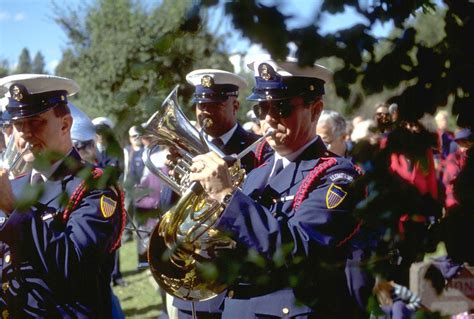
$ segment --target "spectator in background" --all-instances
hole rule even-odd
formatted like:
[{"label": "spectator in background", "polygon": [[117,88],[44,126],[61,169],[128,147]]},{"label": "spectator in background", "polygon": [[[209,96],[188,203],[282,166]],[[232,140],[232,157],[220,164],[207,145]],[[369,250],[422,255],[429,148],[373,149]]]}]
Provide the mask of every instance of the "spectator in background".
[{"label": "spectator in background", "polygon": [[352,125],[354,129],[359,123],[360,123],[364,121],[365,121],[364,117],[360,115],[356,116],[352,119]]},{"label": "spectator in background", "polygon": [[[71,138],[74,146],[83,160],[93,165],[97,165],[95,138],[96,130],[90,118],[83,112],[71,103],[67,103],[73,118],[73,123],[71,129]],[[112,292],[112,318],[117,319],[125,318],[118,297]],[[114,263],[115,261],[115,268],[119,258],[117,256],[119,252],[115,251]],[[117,276],[115,269],[111,277]],[[120,280],[124,282],[119,271]],[[114,283],[115,286],[118,283]]]},{"label": "spectator in background", "polygon": [[[123,173],[124,161],[124,155],[121,147],[113,132],[114,123],[109,118],[105,117],[99,117],[92,120],[93,125],[95,126],[96,132],[97,164],[104,171],[103,176],[114,182],[119,182]],[[114,269],[112,273],[112,281],[114,286],[118,285],[121,286],[127,286],[127,283],[123,280],[120,268],[120,256],[118,252],[115,256],[115,262]]]},{"label": "spectator in background", "polygon": [[459,173],[463,169],[464,165],[465,167],[467,150],[473,146],[474,146],[474,135],[470,129],[466,128],[457,132],[454,141],[458,144],[458,148],[455,153],[452,153],[448,155],[444,165],[443,184],[446,190],[445,206],[448,212],[458,203],[454,195],[454,183]]},{"label": "spectator in background", "polygon": [[399,104],[393,103],[389,106],[389,111],[391,118],[392,122],[397,122],[399,118],[399,114],[398,105]]},{"label": "spectator in background", "polygon": [[8,98],[6,97],[2,97],[4,98],[0,98],[0,126],[1,130],[0,141],[0,152],[4,151],[3,150],[8,144],[10,137],[13,132],[13,127],[10,121],[9,113],[5,111],[8,104]]},{"label": "spectator in background", "polygon": [[[147,252],[149,240],[149,234],[156,224],[161,213],[160,206],[160,195],[162,188],[161,180],[146,167],[144,166],[139,182],[135,185],[134,198],[134,204],[136,211],[136,216],[137,224],[140,234],[137,243],[138,261],[137,270],[141,270],[148,269],[148,265]],[[167,152],[163,150],[158,150],[150,154],[150,158],[156,168],[161,170],[166,173],[167,171],[165,163]],[[142,163],[146,163],[147,158],[151,141],[150,137],[145,134],[140,134],[141,144],[143,145],[140,159]]]},{"label": "spectator in background", "polygon": [[92,122],[96,129],[96,143],[98,154],[97,158],[99,166],[105,169],[116,168],[114,169],[118,175],[114,176],[118,179],[123,172],[124,164],[123,152],[121,147],[113,132],[114,124],[108,117],[104,117],[93,118]]},{"label": "spectator in background", "polygon": [[380,102],[375,105],[375,110],[374,119],[376,123],[377,130],[384,136],[390,131],[392,125],[392,121],[389,110],[389,105],[384,102]]},{"label": "spectator in background", "polygon": [[[135,219],[135,208],[134,204],[135,192],[135,187],[139,184],[143,174],[144,167],[144,163],[142,158],[144,149],[141,137],[143,133],[143,129],[142,126],[133,126],[128,130],[129,144],[123,149],[124,159],[124,188],[126,192],[125,203],[127,210],[132,219]],[[132,239],[132,235],[130,231],[124,233],[123,241],[127,241]]]},{"label": "spectator in background", "polygon": [[132,187],[138,184],[142,178],[144,167],[144,163],[142,158],[143,154],[144,148],[142,141],[143,129],[140,125],[136,125],[131,127],[128,132],[129,136],[129,140],[130,144],[125,147],[124,152],[125,163],[124,178],[124,184]]},{"label": "spectator in background", "polygon": [[377,143],[377,140],[375,132],[374,134],[375,128],[375,123],[374,121],[369,119],[370,120],[364,120],[360,122],[359,122],[355,125],[351,135],[351,140],[355,143],[357,143],[361,141],[367,141],[371,143],[369,144],[373,144]]},{"label": "spectator in background", "polygon": [[95,127],[89,117],[83,112],[70,103],[68,103],[73,119],[73,124],[71,130],[71,138],[74,146],[80,155],[82,159],[94,165],[98,164],[97,163],[97,156],[95,140],[96,132]]},{"label": "spectator in background", "polygon": [[437,128],[436,130],[437,138],[437,151],[442,161],[449,155],[450,151],[450,145],[454,138],[453,132],[449,130],[448,120],[449,116],[447,111],[441,110],[435,116],[435,120]]},{"label": "spectator in background", "polygon": [[342,115],[335,111],[329,110],[323,110],[318,121],[316,129],[317,135],[319,135],[326,146],[328,150],[340,156],[344,157],[348,157],[348,148],[346,144],[346,122]]}]

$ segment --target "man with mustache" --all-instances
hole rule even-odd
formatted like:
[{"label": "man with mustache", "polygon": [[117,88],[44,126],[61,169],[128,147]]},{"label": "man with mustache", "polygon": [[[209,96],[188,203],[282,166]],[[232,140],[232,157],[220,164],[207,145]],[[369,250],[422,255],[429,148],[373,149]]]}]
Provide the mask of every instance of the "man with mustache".
[{"label": "man with mustache", "polygon": [[99,180],[102,171],[86,165],[73,146],[70,133],[73,120],[67,104],[67,97],[76,93],[80,87],[72,80],[56,76],[37,74],[19,74],[0,79],[0,85],[9,91],[9,103],[6,109],[16,132],[16,145],[18,150],[23,151],[30,147],[23,155],[24,160],[32,163],[33,170],[10,182],[4,169],[0,170],[0,209],[8,216],[0,222],[0,241],[7,243],[8,249],[4,256],[2,283],[2,317],[24,318],[29,317],[54,318],[108,318],[112,316],[110,277],[113,266],[113,253],[119,246],[124,224],[123,193],[118,187]]},{"label": "man with mustache", "polygon": [[358,225],[351,214],[360,195],[350,189],[350,184],[359,175],[351,162],[328,151],[320,137],[316,136],[316,126],[323,107],[324,84],[331,80],[331,73],[323,66],[301,67],[294,61],[277,62],[263,59],[248,65],[255,75],[256,84],[248,100],[257,102],[254,111],[261,121],[263,133],[274,130],[266,141],[276,153],[266,163],[249,173],[241,190],[233,189],[226,163],[213,152],[197,156],[193,160],[191,179],[200,183],[211,198],[226,205],[225,209],[214,227],[219,230],[230,235],[236,242],[236,249],[224,255],[228,266],[232,259],[239,268],[237,280],[228,288],[222,318],[275,318],[279,317],[298,318],[356,318],[355,302],[350,293],[344,271],[345,263],[351,252],[351,240],[358,230]]}]

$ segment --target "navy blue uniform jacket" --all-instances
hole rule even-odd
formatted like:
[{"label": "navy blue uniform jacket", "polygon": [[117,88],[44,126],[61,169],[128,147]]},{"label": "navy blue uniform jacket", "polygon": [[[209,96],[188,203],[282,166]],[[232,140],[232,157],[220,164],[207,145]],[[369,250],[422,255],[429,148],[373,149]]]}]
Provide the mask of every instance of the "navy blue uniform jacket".
[{"label": "navy blue uniform jacket", "polygon": [[[60,218],[71,195],[83,180],[76,174],[84,167],[77,152],[73,150],[48,180],[43,184],[44,192],[35,204],[22,210],[16,209],[0,227],[0,239],[10,247],[4,256],[3,273],[2,299],[7,312],[14,318],[36,317],[43,318],[111,318],[111,300],[110,275],[113,268],[113,247],[117,245],[121,235],[123,218],[121,196],[115,187],[88,190],[65,222]],[[29,183],[31,176],[29,174],[11,182],[16,197],[21,199],[30,187]],[[69,168],[68,162],[79,164],[74,168]],[[52,219],[49,214],[60,213]]]},{"label": "navy blue uniform jacket", "polygon": [[[351,162],[328,152],[319,137],[294,161],[267,182],[273,166],[274,156],[269,159],[267,164],[253,170],[248,176],[241,191],[236,191],[215,227],[231,234],[239,246],[252,249],[270,261],[279,252],[282,246],[289,244],[292,248],[290,258],[301,257],[306,261],[323,261],[325,257],[331,256],[330,264],[337,265],[331,272],[315,274],[318,282],[304,282],[305,289],[291,288],[278,285],[285,280],[282,276],[291,276],[284,270],[270,275],[270,289],[253,288],[253,282],[239,282],[229,289],[225,302],[223,318],[286,317],[351,318],[353,303],[350,298],[344,271],[344,267],[349,251],[344,249],[345,244],[357,228],[352,213],[356,200],[349,190],[349,185],[358,175]],[[304,304],[296,304],[296,295],[300,296],[298,300],[316,297],[327,302],[325,312]],[[303,192],[301,186],[314,171],[316,166],[322,169],[320,175]],[[295,208],[294,200],[303,193],[307,194]],[[244,291],[244,295],[239,295],[239,291]],[[324,165],[330,161],[332,165]],[[292,273],[294,277],[300,273]],[[301,264],[308,266],[307,262]],[[325,280],[327,285],[322,285]]]}]

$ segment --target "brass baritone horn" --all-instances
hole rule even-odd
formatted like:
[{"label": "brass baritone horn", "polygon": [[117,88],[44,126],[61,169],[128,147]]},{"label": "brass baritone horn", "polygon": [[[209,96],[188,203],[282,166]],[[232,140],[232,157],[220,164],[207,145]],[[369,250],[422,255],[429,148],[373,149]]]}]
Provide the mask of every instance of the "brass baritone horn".
[{"label": "brass baritone horn", "polygon": [[[177,100],[178,85],[163,102],[160,109],[148,120],[145,127],[152,140],[150,149],[146,156],[146,166],[181,196],[177,204],[164,214],[152,232],[148,249],[148,259],[151,271],[158,284],[168,293],[174,296],[185,300],[198,301],[213,298],[227,287],[220,281],[202,277],[199,267],[203,260],[210,263],[218,250],[233,248],[235,243],[229,238],[223,235],[213,227],[225,207],[220,203],[209,198],[199,183],[189,181],[191,159],[195,156],[212,151],[224,158],[223,153],[212,144],[206,142],[202,135],[189,121],[180,109]],[[179,181],[162,172],[152,161],[150,155],[161,145],[169,146],[178,150],[182,157],[173,169],[182,176]],[[246,172],[240,168],[240,164],[237,160],[229,169],[234,187],[239,187]]]}]

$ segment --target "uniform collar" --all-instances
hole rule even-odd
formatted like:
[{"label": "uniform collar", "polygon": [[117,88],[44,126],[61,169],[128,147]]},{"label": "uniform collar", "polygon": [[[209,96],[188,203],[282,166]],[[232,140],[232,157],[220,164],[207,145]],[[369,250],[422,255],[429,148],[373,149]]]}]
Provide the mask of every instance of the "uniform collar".
[{"label": "uniform collar", "polygon": [[282,159],[283,161],[283,168],[286,168],[290,163],[295,161],[304,151],[318,139],[318,135],[304,145],[299,149],[293,153],[282,156],[276,152],[275,153],[275,159],[274,164],[277,160]]},{"label": "uniform collar", "polygon": [[231,129],[222,135],[218,137],[212,137],[206,134],[205,135],[206,139],[210,142],[213,140],[217,138],[220,138],[222,141],[224,146],[225,145],[226,145],[238,127],[237,122]]},{"label": "uniform collar", "polygon": [[[283,171],[272,179],[268,186],[278,193],[282,194],[294,185],[298,183],[306,176],[307,172],[313,169],[317,165],[319,158],[332,156],[333,155],[329,152],[320,138],[316,137],[294,153],[290,154],[291,161],[285,156],[288,162]],[[277,154],[275,153],[268,161],[269,164],[263,166],[259,169],[255,170],[252,181],[256,181],[254,185],[255,189],[261,189],[266,186],[266,182],[268,178],[273,170],[273,166],[277,159]],[[296,159],[292,157],[296,155]]]},{"label": "uniform collar", "polygon": [[64,159],[72,154],[74,148],[70,148],[72,149],[68,152],[66,156],[52,164],[52,165],[40,170],[38,169],[33,168],[31,175],[31,177],[35,176],[38,173],[40,173],[44,181],[47,181],[59,167],[64,161]]}]

